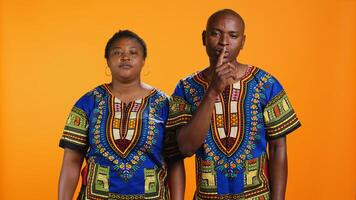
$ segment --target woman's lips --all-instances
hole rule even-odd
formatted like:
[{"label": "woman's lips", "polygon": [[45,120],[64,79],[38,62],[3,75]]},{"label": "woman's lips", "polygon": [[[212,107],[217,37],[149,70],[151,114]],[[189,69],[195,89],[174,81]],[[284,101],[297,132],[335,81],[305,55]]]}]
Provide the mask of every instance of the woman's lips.
[{"label": "woman's lips", "polygon": [[122,64],[118,66],[121,68],[126,69],[132,68],[133,67],[129,64]]}]

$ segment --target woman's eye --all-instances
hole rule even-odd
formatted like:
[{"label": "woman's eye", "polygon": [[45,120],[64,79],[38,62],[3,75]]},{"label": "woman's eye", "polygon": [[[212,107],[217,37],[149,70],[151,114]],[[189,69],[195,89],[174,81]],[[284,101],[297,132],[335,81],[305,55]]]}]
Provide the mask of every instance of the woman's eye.
[{"label": "woman's eye", "polygon": [[112,55],[120,55],[122,53],[118,51],[114,51],[113,50]]}]

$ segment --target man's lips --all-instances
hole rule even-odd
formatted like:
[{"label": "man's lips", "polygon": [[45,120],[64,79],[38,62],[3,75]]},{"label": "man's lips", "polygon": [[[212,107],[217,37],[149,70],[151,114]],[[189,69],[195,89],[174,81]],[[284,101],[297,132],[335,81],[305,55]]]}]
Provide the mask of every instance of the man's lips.
[{"label": "man's lips", "polygon": [[[219,49],[215,51],[217,56],[220,56],[221,52],[222,54],[222,49]],[[227,58],[229,55],[229,53],[226,49],[225,53],[224,58]]]},{"label": "man's lips", "polygon": [[[229,57],[230,53],[229,55],[229,52],[225,51],[224,57],[222,58],[226,58]],[[218,57],[220,57],[221,51],[216,51],[217,58]]]}]

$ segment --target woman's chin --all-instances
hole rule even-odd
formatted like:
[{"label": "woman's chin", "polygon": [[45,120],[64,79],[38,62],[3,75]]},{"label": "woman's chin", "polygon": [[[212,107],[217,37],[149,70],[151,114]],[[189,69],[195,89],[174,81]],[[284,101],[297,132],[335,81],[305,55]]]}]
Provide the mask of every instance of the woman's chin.
[{"label": "woman's chin", "polygon": [[115,79],[121,82],[126,83],[131,82],[140,78],[138,73],[137,75],[136,75],[132,73],[120,73],[119,75],[112,77]]}]

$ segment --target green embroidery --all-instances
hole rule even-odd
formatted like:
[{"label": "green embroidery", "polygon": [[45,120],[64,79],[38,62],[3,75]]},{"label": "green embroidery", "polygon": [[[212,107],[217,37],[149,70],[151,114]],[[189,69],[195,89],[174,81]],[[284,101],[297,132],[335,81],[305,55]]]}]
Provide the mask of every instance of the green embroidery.
[{"label": "green embroidery", "polygon": [[216,194],[217,193],[216,174],[214,162],[207,160],[203,160],[202,159],[200,167],[201,166],[200,172],[201,176],[200,187],[200,191],[206,193],[212,194]]},{"label": "green embroidery", "polygon": [[95,176],[95,180],[94,185],[95,183],[95,188],[96,192],[100,193],[103,192],[109,192],[109,176],[110,168],[108,167],[103,167],[97,164],[96,163]]},{"label": "green embroidery", "polygon": [[172,96],[170,99],[170,116],[174,117],[181,114],[191,114],[191,110],[190,107],[184,99],[180,97],[176,96]]},{"label": "green embroidery", "polygon": [[145,167],[144,171],[145,181],[145,197],[158,197],[159,189],[157,173],[157,170],[155,169],[146,169]]},{"label": "green embroidery", "polygon": [[72,111],[70,113],[69,117],[68,117],[65,129],[71,130],[74,129],[77,131],[79,131],[81,133],[86,133],[86,131],[88,127],[88,122],[86,114],[84,111],[76,107],[73,107]]}]

